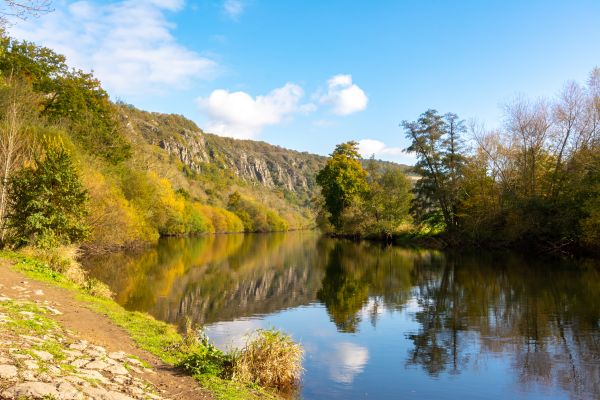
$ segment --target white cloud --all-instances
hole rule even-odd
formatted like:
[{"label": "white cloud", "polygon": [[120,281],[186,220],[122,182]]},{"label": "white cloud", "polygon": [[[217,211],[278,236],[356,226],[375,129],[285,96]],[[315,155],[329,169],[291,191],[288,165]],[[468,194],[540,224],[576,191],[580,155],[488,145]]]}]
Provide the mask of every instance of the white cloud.
[{"label": "white cloud", "polygon": [[184,0],[150,0],[146,1],[124,0],[116,2],[90,1],[85,0],[72,3],[58,2],[54,4],[56,11],[38,18],[16,24],[11,29],[11,34],[17,38],[24,39],[49,47],[67,56],[68,65],[87,70],[92,70],[111,94],[116,96],[141,94],[174,87],[183,87],[193,79],[210,79],[217,73],[218,67],[217,63],[178,43],[172,33],[174,26],[167,18],[167,13],[180,11],[184,5]]},{"label": "white cloud", "polygon": [[320,96],[321,103],[331,105],[333,108],[333,112],[338,115],[348,115],[366,109],[368,102],[368,98],[364,91],[357,85],[352,83],[352,75],[336,75],[328,80],[328,92],[324,95]]},{"label": "white cloud", "polygon": [[414,154],[405,152],[401,147],[388,147],[385,143],[378,140],[370,139],[362,139],[358,141],[359,152],[363,158],[370,158],[373,154],[377,158],[404,163],[411,165],[415,163],[416,159]]},{"label": "white cloud", "polygon": [[239,0],[225,0],[223,4],[223,11],[226,16],[235,21],[237,21],[245,9],[245,5]]},{"label": "white cloud", "polygon": [[206,98],[198,98],[197,101],[201,110],[208,116],[209,120],[206,130],[220,135],[238,138],[254,138],[261,132],[264,127],[281,123],[288,117],[296,113],[307,113],[315,110],[313,104],[299,104],[304,94],[303,88],[293,83],[286,83],[283,87],[275,89],[265,95],[253,97],[244,91],[232,92],[222,89],[215,90]]}]

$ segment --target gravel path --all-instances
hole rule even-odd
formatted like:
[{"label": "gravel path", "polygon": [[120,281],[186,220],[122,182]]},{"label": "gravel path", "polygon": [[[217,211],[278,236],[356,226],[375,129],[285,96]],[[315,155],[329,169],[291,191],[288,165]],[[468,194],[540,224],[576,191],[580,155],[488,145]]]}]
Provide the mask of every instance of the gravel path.
[{"label": "gravel path", "polygon": [[166,365],[153,355],[137,348],[126,332],[105,317],[90,310],[73,298],[73,292],[48,284],[30,280],[0,263],[0,398],[5,399],[33,398],[118,400],[141,399],[211,399],[210,395],[191,378],[180,374],[173,367]]}]

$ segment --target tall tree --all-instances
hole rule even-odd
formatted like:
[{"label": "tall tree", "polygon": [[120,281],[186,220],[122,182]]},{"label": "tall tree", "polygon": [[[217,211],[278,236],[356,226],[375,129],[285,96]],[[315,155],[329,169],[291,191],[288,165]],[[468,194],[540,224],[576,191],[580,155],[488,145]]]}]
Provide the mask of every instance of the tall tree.
[{"label": "tall tree", "polygon": [[412,142],[406,151],[416,153],[417,159],[415,167],[421,178],[416,184],[414,190],[416,196],[413,202],[413,212],[417,220],[433,225],[443,224],[447,230],[452,231],[458,229],[457,207],[460,200],[460,192],[463,168],[465,161],[462,146],[461,135],[465,130],[463,122],[454,114],[439,115],[436,110],[428,110],[414,122],[403,121],[401,125],[405,130],[406,137]]},{"label": "tall tree", "polygon": [[344,210],[351,205],[354,198],[364,193],[368,186],[366,178],[367,175],[359,160],[358,144],[355,140],[337,145],[327,162],[325,166],[317,175],[317,182],[321,189],[325,202],[325,206],[330,215],[329,219],[331,223],[336,229],[340,229],[342,224],[341,217]]}]

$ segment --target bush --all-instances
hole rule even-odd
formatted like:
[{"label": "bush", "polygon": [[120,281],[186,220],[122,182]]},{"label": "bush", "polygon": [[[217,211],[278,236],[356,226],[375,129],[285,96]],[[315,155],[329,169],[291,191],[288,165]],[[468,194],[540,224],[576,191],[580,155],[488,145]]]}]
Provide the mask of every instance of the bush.
[{"label": "bush", "polygon": [[293,341],[290,336],[276,330],[258,330],[255,337],[249,340],[246,345],[238,354],[234,355],[232,379],[247,383],[253,383],[263,387],[272,388],[282,391],[287,391],[296,387],[299,382],[302,371],[302,361],[303,351],[301,346]]},{"label": "bush", "polygon": [[244,225],[238,216],[231,212],[226,210],[211,206],[205,205],[199,205],[198,207],[210,223],[209,228],[209,232],[214,233],[227,233],[244,232]]}]

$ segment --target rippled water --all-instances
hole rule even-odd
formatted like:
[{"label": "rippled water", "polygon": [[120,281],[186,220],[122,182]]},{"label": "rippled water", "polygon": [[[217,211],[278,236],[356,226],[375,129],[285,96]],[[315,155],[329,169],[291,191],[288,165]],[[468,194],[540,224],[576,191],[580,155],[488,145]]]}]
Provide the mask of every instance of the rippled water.
[{"label": "rippled water", "polygon": [[528,260],[513,254],[447,254],[437,251],[408,249],[328,239],[310,231],[286,234],[209,236],[196,238],[162,240],[156,248],[87,259],[84,264],[91,274],[107,283],[116,294],[116,300],[128,309],[145,311],[162,320],[181,325],[186,317],[205,326],[206,333],[222,348],[241,344],[249,330],[273,326],[289,333],[306,349],[302,387],[298,397],[309,399],[600,399],[600,267],[591,263],[580,265],[549,260]]}]

